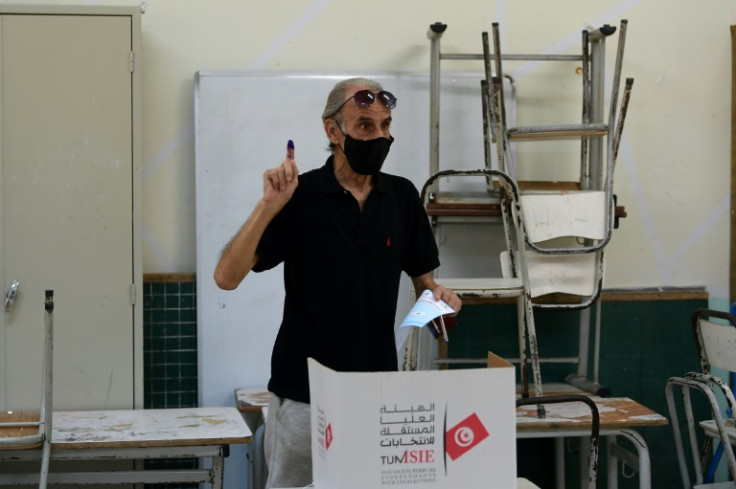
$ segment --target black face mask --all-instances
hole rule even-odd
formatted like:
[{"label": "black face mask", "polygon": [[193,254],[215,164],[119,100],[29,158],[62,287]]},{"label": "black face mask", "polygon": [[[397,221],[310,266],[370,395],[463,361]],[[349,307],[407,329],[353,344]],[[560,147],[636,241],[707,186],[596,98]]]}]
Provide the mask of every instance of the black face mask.
[{"label": "black face mask", "polygon": [[363,175],[375,175],[379,172],[388,153],[391,145],[394,140],[394,137],[387,138],[381,137],[370,140],[357,140],[346,134],[345,137],[345,147],[341,148],[352,170],[357,173]]}]

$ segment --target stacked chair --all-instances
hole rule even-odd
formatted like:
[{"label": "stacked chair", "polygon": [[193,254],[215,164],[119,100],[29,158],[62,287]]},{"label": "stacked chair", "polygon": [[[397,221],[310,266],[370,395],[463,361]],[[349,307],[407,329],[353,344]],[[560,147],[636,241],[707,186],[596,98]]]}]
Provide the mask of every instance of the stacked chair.
[{"label": "stacked chair", "polygon": [[[500,258],[501,277],[464,278],[440,276],[437,281],[455,290],[461,298],[485,299],[514,298],[517,304],[520,374],[522,397],[530,395],[529,365],[535,397],[544,396],[541,362],[575,363],[578,369],[566,379],[574,386],[602,396],[608,391],[597,382],[597,357],[600,328],[600,303],[596,309],[594,377],[588,380],[588,345],[590,341],[590,309],[600,298],[604,269],[604,250],[620,217],[626,216],[623,208],[617,207],[613,190],[613,175],[633,80],[626,80],[619,112],[618,103],[627,21],[623,20],[620,26],[616,61],[608,112],[604,111],[603,81],[605,62],[605,39],[616,32],[616,28],[606,25],[594,31],[582,31],[582,55],[502,55],[498,23],[493,24],[493,53],[487,32],[482,33],[483,55],[450,54],[440,53],[440,39],[447,26],[439,23],[431,24],[429,33],[432,44],[432,64],[430,72],[430,176],[421,192],[428,214],[437,231],[446,222],[491,218],[502,223],[505,243]],[[441,59],[480,59],[484,62],[485,75],[480,84],[483,121],[485,163],[477,170],[441,170],[439,163],[439,65]],[[503,60],[554,61],[573,61],[582,64],[582,118],[580,124],[514,127],[508,125],[509,76],[504,73]],[[517,143],[570,138],[580,140],[580,170],[577,182],[519,180],[520,168]],[[578,356],[564,358],[541,358],[534,318],[536,309],[581,310]],[[484,179],[482,196],[440,190],[440,180],[474,177]],[[430,361],[430,367],[447,363],[476,363],[474,359],[441,358],[436,353]],[[419,352],[427,350],[418,344]],[[539,405],[540,416],[545,409]]]}]

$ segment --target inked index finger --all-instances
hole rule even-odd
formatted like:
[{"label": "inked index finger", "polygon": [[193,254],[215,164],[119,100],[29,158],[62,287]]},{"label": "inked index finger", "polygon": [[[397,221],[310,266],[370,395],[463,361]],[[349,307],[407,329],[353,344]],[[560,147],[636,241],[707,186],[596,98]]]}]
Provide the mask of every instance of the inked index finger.
[{"label": "inked index finger", "polygon": [[292,140],[288,140],[287,147],[286,157],[289,159],[293,160],[294,158],[294,144]]}]

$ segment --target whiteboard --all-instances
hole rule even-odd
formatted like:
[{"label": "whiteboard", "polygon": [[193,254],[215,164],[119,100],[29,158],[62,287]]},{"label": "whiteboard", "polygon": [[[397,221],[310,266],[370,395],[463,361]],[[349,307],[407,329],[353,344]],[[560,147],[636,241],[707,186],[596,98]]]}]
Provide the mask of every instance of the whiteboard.
[{"label": "whiteboard", "polygon": [[[337,81],[354,76],[365,76],[376,80],[398,97],[397,108],[393,111],[392,134],[395,138],[383,170],[409,178],[419,190],[429,175],[429,76],[407,73],[362,74],[348,73],[309,74],[305,73],[198,72],[195,80],[196,212],[198,341],[200,406],[232,406],[235,388],[265,387],[270,375],[270,354],[281,320],[283,304],[282,266],[264,273],[251,273],[235,291],[220,291],[212,277],[221,250],[243,224],[262,194],[262,173],[282,163],[289,138],[295,142],[295,160],[301,172],[322,166],[329,155],[321,118],[327,95]],[[443,75],[441,86],[440,168],[480,168],[484,166],[480,74],[475,73]],[[403,277],[397,315],[399,323],[409,309],[411,282]],[[450,248],[447,252],[459,256],[477,256],[483,253],[467,248],[469,240],[462,239],[464,247],[459,255]],[[464,274],[484,273],[474,262]],[[451,267],[458,266],[450,259]]]}]

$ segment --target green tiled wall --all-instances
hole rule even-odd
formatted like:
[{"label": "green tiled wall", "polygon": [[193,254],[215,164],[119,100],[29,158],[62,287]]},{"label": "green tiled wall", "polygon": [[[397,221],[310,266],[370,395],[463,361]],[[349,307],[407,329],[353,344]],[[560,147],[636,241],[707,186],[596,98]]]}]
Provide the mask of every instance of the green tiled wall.
[{"label": "green tiled wall", "polygon": [[144,408],[157,408],[192,407],[197,405],[197,361],[196,282],[144,282]]},{"label": "green tiled wall", "polygon": [[[184,281],[144,281],[144,408],[158,408],[194,407],[198,403],[196,301],[196,282],[192,280]],[[167,460],[146,461],[145,468],[166,469],[197,468],[197,459],[173,459]],[[152,489],[196,489],[197,484],[149,484],[145,487]]]}]

